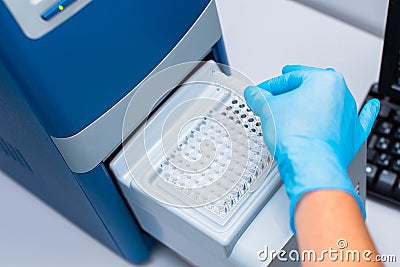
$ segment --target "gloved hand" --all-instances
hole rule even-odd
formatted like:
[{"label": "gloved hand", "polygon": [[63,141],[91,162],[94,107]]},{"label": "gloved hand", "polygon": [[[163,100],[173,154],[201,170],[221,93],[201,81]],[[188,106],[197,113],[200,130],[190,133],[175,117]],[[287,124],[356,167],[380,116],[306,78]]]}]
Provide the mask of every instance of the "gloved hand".
[{"label": "gloved hand", "polygon": [[[360,197],[356,194],[346,170],[352,160],[362,145],[367,139],[380,108],[380,103],[376,98],[367,102],[358,116],[356,104],[342,76],[333,69],[323,69],[294,65],[296,66],[285,66],[282,71],[282,75],[264,82],[257,87],[247,87],[244,94],[248,105],[261,119],[264,139],[270,151],[275,151],[275,158],[288,195],[291,202],[290,209],[292,229],[295,233],[294,220],[294,213],[296,205],[304,193],[315,190],[331,189],[344,191],[354,196],[358,203],[365,219],[365,211]],[[273,136],[273,126],[276,130]]]}]

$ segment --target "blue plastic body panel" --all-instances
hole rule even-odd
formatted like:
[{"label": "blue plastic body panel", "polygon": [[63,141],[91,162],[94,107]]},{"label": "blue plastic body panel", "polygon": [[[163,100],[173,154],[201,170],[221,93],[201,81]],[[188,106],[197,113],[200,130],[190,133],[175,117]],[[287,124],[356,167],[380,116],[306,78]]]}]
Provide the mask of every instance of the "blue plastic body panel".
[{"label": "blue plastic body panel", "polygon": [[[0,168],[19,183],[98,240],[129,261],[138,262],[145,260],[149,256],[148,236],[140,232],[133,216],[124,202],[103,162],[88,173],[78,174],[71,172],[49,136],[66,137],[78,132],[100,116],[124,96],[150,72],[169,52],[178,42],[195,21],[209,2],[209,0],[137,1],[122,0],[114,1],[97,0],[91,3],[53,31],[37,40],[31,40],[24,35],[4,4],[0,0],[0,117]],[[228,64],[222,39],[212,49],[213,58],[218,62]]]},{"label": "blue plastic body panel", "polygon": [[108,172],[103,163],[102,163],[90,172],[83,174],[75,174],[77,180],[88,199],[98,214],[101,221],[102,222],[112,238],[117,248],[116,250],[124,257],[132,261],[139,262],[145,260],[149,256],[149,252],[142,235],[139,230],[129,210],[126,206],[121,197],[108,173]]},{"label": "blue plastic body panel", "polygon": [[89,173],[78,175],[71,172],[49,137],[33,114],[34,114],[20,93],[15,83],[6,72],[0,61],[0,112],[1,116],[0,133],[0,168],[16,181],[101,242],[117,253],[131,261],[142,261],[148,257],[149,252],[145,244],[133,218],[112,182],[107,172],[101,164]]},{"label": "blue plastic body panel", "polygon": [[171,50],[193,24],[208,4],[209,0],[188,1],[184,0],[160,1],[139,1],[123,0],[115,1],[97,0],[92,2],[54,30],[37,40],[31,40],[24,35],[4,4],[0,0],[0,56],[13,71],[17,81],[24,90],[25,94],[38,118],[47,132],[53,137],[68,137],[80,131],[111,107],[124,96],[148,74]]}]

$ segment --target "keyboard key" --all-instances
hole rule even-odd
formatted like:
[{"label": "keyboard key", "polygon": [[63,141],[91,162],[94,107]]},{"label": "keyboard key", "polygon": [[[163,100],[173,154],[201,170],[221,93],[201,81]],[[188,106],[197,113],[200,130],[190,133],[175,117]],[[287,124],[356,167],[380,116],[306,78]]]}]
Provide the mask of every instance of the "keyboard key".
[{"label": "keyboard key", "polygon": [[398,141],[396,141],[392,146],[392,153],[398,156],[400,156],[400,142]]},{"label": "keyboard key", "polygon": [[400,139],[400,127],[398,127],[395,131],[394,136],[395,138]]},{"label": "keyboard key", "polygon": [[384,193],[390,193],[392,189],[396,182],[397,176],[397,174],[387,170],[383,170],[379,176],[376,185],[376,189],[381,192]]},{"label": "keyboard key", "polygon": [[398,109],[396,109],[392,118],[393,121],[397,123],[400,123],[400,110]]},{"label": "keyboard key", "polygon": [[382,122],[381,122],[378,128],[378,132],[385,135],[389,135],[392,129],[393,125],[393,124],[389,122],[384,121]]},{"label": "keyboard key", "polygon": [[377,131],[378,126],[379,122],[378,124],[378,119],[376,119],[373,124],[372,131],[374,131],[372,132]]},{"label": "keyboard key", "polygon": [[376,135],[371,135],[368,140],[368,149],[373,149],[375,146],[378,139],[378,136]]},{"label": "keyboard key", "polygon": [[372,185],[378,169],[375,165],[371,164],[367,164],[366,167],[366,171],[367,183],[370,185]]},{"label": "keyboard key", "polygon": [[367,154],[367,160],[370,162],[374,162],[375,159],[377,154],[376,150],[372,149],[368,149]]},{"label": "keyboard key", "polygon": [[385,118],[389,117],[390,111],[391,110],[389,105],[385,102],[381,101],[380,112],[379,110],[379,115],[381,118]]},{"label": "keyboard key", "polygon": [[392,166],[392,170],[396,172],[400,173],[400,159],[396,159],[398,160],[395,160]]},{"label": "keyboard key", "polygon": [[383,150],[387,150],[389,148],[389,144],[390,142],[389,138],[381,137],[380,137],[377,142],[376,147],[378,149]]},{"label": "keyboard key", "polygon": [[385,153],[381,153],[376,160],[376,162],[377,164],[382,166],[385,167],[389,166],[391,162],[391,156]]}]

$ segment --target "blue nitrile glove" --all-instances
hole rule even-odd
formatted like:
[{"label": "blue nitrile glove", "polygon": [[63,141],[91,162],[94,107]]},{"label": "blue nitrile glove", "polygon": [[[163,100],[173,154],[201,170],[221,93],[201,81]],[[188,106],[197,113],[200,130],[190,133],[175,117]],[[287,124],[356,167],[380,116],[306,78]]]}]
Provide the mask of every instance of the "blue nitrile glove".
[{"label": "blue nitrile glove", "polygon": [[[271,151],[275,151],[275,158],[288,195],[291,201],[290,212],[292,229],[295,233],[294,220],[294,213],[296,205],[303,194],[310,191],[328,189],[341,190],[349,193],[356,199],[365,219],[365,211],[360,197],[356,194],[346,170],[359,149],[366,140],[381,106],[377,99],[368,100],[358,116],[355,101],[341,75],[333,69],[323,69],[301,66],[285,66],[282,71],[282,75],[264,82],[257,87],[247,87],[244,94],[246,101],[255,114],[261,117],[264,140]],[[271,134],[275,123],[275,137]]]}]

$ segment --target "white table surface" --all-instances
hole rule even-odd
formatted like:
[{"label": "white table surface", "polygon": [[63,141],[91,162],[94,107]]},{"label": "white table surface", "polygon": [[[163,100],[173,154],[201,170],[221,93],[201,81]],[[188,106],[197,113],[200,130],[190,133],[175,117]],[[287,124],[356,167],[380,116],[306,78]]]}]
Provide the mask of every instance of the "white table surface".
[{"label": "white table surface", "polygon": [[[344,75],[359,105],[363,101],[370,85],[378,79],[381,53],[383,40],[318,12],[293,2],[284,0],[253,0],[249,1],[233,0],[217,0],[227,50],[231,65],[246,74],[257,83],[279,74],[282,65],[296,63],[325,67],[333,67]],[[0,266],[14,267],[29,266],[53,267],[104,266],[122,267],[135,266],[189,266],[173,252],[161,245],[154,250],[149,261],[141,265],[132,265],[114,254],[11,180],[4,174],[0,172]],[[400,249],[397,242],[400,238],[400,210],[368,199],[367,204],[367,224],[381,254],[395,254],[400,262]]]}]

